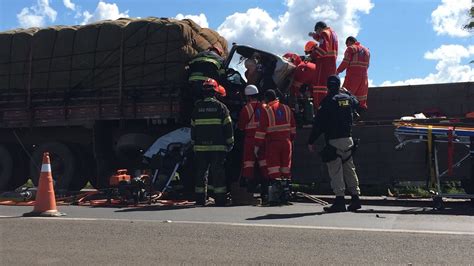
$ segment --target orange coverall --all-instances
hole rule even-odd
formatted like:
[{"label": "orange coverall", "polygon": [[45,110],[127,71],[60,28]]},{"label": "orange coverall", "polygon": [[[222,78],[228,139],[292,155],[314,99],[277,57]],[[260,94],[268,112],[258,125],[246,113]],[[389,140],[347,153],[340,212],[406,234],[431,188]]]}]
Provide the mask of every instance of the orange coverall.
[{"label": "orange coverall", "polygon": [[265,145],[265,156],[267,164],[268,176],[271,181],[282,177],[287,178],[291,178],[291,173],[292,141],[294,140],[296,133],[295,118],[290,108],[287,105],[280,103],[277,99],[267,104],[261,115],[259,125],[255,134],[255,142],[258,147]]},{"label": "orange coverall", "polygon": [[336,61],[338,53],[338,39],[336,33],[329,27],[327,27],[318,34],[314,36],[315,40],[319,42],[319,46],[316,46],[311,53],[310,56],[314,62],[316,62],[318,66],[317,71],[317,83],[313,90],[313,95],[318,92],[323,92],[327,93],[327,80],[329,76],[336,74]]},{"label": "orange coverall", "polygon": [[358,42],[355,43],[355,44],[348,46],[344,54],[344,58],[343,60],[337,69],[338,74],[346,70],[346,75],[343,86],[353,94],[357,98],[360,103],[360,107],[367,109],[368,80],[368,70],[370,58],[370,54],[369,50]]},{"label": "orange coverall", "polygon": [[237,125],[240,130],[244,131],[245,136],[244,143],[243,157],[242,176],[248,179],[254,179],[254,165],[257,160],[260,167],[261,173],[265,178],[266,172],[266,161],[264,155],[264,150],[259,151],[259,155],[257,159],[254,153],[255,141],[255,134],[259,124],[259,120],[264,107],[261,102],[255,101],[251,101],[246,104],[239,114],[239,120]]},{"label": "orange coverall", "polygon": [[327,89],[321,90],[318,86],[318,81],[317,77],[318,73],[318,68],[315,63],[304,61],[298,65],[295,69],[293,73],[293,81],[290,88],[291,95],[298,95],[300,87],[304,84],[307,84],[312,91],[311,91],[313,99],[314,108],[317,109],[319,106],[323,98],[327,95]]}]

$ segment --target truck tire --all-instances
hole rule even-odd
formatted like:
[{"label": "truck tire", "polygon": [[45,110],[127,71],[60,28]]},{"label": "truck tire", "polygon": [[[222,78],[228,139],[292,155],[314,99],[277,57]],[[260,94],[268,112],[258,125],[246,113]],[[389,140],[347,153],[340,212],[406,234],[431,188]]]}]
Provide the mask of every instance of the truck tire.
[{"label": "truck tire", "polygon": [[146,134],[138,133],[134,133],[130,134],[125,134],[121,136],[118,140],[114,150],[117,157],[122,165],[126,168],[130,168],[137,167],[141,162],[143,158],[142,155],[153,143],[154,139],[150,136]]},{"label": "truck tire", "polygon": [[4,145],[0,145],[0,191],[2,191],[6,190],[9,182],[12,177],[13,173],[13,159],[9,150]]},{"label": "truck tire", "polygon": [[55,190],[67,190],[76,173],[79,169],[76,157],[70,147],[65,144],[58,142],[49,142],[40,145],[33,152],[30,164],[30,175],[34,184],[38,185],[39,178],[42,161],[43,153],[48,151],[50,154],[51,166],[53,179],[55,182]]},{"label": "truck tire", "polygon": [[29,160],[26,153],[20,145],[14,145],[9,147],[10,152],[11,150],[11,155],[13,159],[13,170],[12,177],[9,181],[7,188],[9,191],[14,190],[19,187],[25,184],[29,178],[28,164]]}]

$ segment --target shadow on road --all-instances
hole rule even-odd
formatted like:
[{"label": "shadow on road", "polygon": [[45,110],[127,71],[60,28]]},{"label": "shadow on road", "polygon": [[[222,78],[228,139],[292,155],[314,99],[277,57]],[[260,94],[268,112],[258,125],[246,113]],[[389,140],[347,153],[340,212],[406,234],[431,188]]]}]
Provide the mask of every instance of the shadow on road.
[{"label": "shadow on road", "polygon": [[[388,210],[366,209],[358,210],[357,213],[381,214],[399,214],[422,215],[441,215],[464,216],[474,216],[474,208],[471,208],[467,205],[464,209],[459,207],[455,208],[446,208],[442,210],[434,210],[433,208],[425,207],[417,207],[408,209],[400,210]],[[385,218],[383,217],[377,217],[380,218]]]},{"label": "shadow on road", "polygon": [[193,205],[179,206],[181,205],[168,205],[160,206],[153,205],[149,206],[135,207],[124,208],[114,211],[118,213],[125,212],[134,212],[153,211],[158,211],[173,210],[186,209],[195,208],[195,206]]},{"label": "shadow on road", "polygon": [[327,214],[327,213],[323,211],[324,212],[320,212],[300,213],[280,214],[269,214],[261,216],[259,216],[251,218],[247,218],[246,220],[262,220],[281,219],[286,219],[297,218],[307,216],[313,216]]}]

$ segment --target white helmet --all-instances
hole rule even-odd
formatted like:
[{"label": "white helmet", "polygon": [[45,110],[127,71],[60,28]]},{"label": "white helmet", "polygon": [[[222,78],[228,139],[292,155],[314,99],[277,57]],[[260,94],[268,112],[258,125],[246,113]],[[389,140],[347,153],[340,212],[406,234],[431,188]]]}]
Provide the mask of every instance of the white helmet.
[{"label": "white helmet", "polygon": [[246,86],[246,87],[244,92],[246,96],[255,95],[259,93],[258,88],[254,85],[250,85]]}]

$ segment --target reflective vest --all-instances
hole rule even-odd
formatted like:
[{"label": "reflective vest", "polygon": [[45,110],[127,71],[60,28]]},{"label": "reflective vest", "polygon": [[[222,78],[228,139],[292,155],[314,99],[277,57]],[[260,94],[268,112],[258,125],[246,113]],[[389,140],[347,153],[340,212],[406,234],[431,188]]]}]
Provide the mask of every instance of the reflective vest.
[{"label": "reflective vest", "polygon": [[275,100],[267,104],[262,113],[257,130],[255,134],[256,146],[262,146],[265,140],[288,140],[286,139],[294,140],[296,133],[296,128],[295,119],[293,114],[290,108],[286,105],[281,103],[277,100]]},{"label": "reflective vest", "polygon": [[317,40],[320,44],[314,48],[311,54],[311,58],[315,59],[323,57],[332,57],[337,58],[338,52],[338,39],[336,33],[329,27],[328,27],[321,31],[321,33],[317,36]]},{"label": "reflective vest", "polygon": [[259,125],[259,120],[261,115],[263,104],[255,100],[246,104],[242,109],[239,116],[238,128],[245,132],[245,137],[252,138],[255,136],[255,133]]},{"label": "reflective vest", "polygon": [[195,105],[192,115],[191,122],[191,137],[194,144],[194,151],[198,152],[217,151],[227,151],[227,147],[234,144],[233,130],[231,117],[229,115],[229,111],[226,106],[215,98],[206,98],[203,100],[198,100]]},{"label": "reflective vest", "polygon": [[209,78],[216,79],[214,80],[219,81],[221,76],[224,72],[223,66],[224,62],[224,59],[212,51],[205,51],[196,55],[189,63],[189,81],[203,81]]},{"label": "reflective vest", "polygon": [[367,71],[369,66],[370,57],[370,53],[368,49],[360,44],[361,43],[357,42],[356,43],[347,47],[344,54],[344,58],[337,70],[337,73],[343,72],[347,67],[347,74],[349,75],[353,73],[359,74],[363,74],[367,75]]}]

